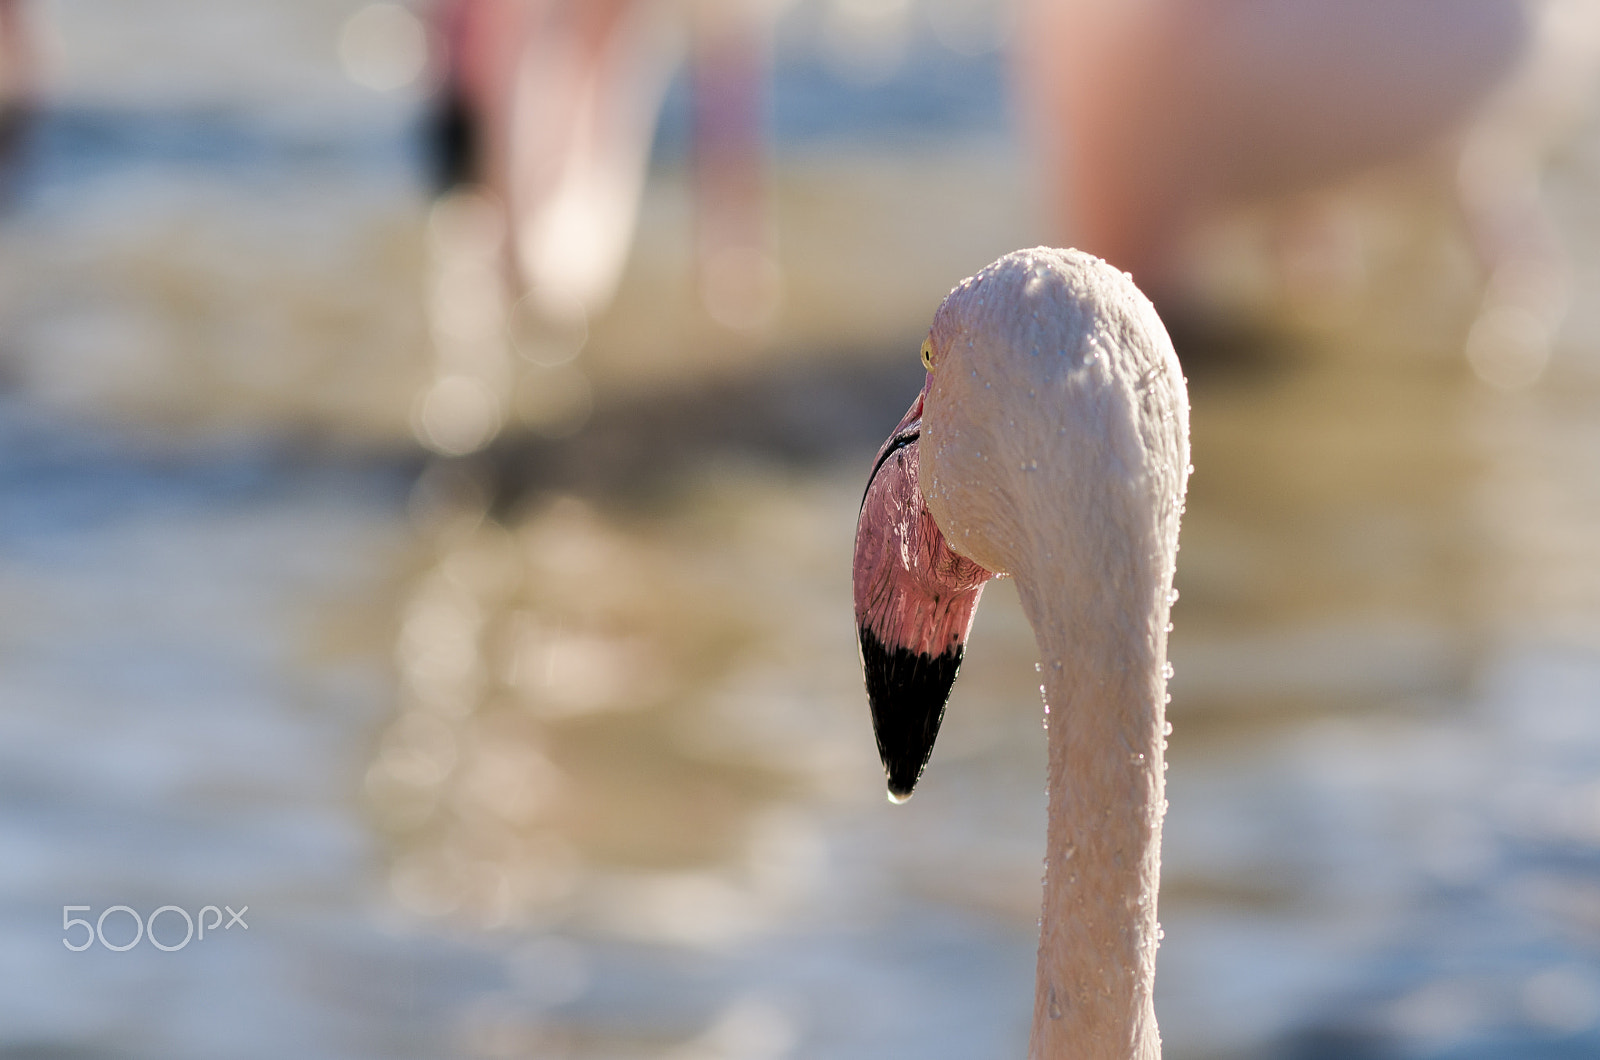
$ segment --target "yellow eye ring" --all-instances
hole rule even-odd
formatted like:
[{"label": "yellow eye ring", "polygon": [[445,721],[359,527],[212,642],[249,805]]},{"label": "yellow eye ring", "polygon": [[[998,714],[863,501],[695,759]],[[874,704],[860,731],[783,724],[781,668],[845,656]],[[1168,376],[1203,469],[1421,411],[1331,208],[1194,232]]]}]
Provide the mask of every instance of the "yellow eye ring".
[{"label": "yellow eye ring", "polygon": [[922,343],[920,354],[922,364],[926,370],[931,372],[932,368],[932,354],[933,350],[930,337]]}]

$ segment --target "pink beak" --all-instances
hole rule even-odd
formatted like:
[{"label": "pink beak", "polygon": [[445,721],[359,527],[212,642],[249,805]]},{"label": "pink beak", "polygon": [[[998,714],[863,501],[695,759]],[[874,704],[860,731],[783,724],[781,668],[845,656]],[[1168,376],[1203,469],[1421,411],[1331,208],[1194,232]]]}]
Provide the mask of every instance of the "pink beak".
[{"label": "pink beak", "polygon": [[918,483],[918,451],[925,387],[878,454],[862,501],[854,553],[854,596],[861,654],[875,733],[892,800],[907,800],[928,762],[980,596],[990,572],[951,551],[927,507]]}]

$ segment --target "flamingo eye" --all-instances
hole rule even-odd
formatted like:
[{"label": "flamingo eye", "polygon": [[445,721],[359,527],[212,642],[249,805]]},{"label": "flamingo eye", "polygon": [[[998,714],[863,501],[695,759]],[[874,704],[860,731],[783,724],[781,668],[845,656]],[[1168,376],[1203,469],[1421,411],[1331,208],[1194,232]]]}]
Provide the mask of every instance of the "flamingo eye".
[{"label": "flamingo eye", "polygon": [[933,367],[932,364],[932,354],[933,350],[931,342],[931,338],[924,340],[920,350],[921,361],[925,369],[931,372]]}]

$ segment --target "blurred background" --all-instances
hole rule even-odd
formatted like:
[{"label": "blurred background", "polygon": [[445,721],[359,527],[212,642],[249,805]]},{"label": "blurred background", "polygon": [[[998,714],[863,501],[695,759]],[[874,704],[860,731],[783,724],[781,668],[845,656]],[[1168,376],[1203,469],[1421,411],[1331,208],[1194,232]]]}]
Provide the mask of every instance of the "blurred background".
[{"label": "blurred background", "polygon": [[[921,384],[917,350],[933,308],[954,283],[1015,246],[1076,243],[1132,270],[1168,319],[1191,385],[1195,465],[1180,557],[1157,1008],[1171,1060],[1549,1060],[1600,1056],[1600,302],[1600,10],[1588,0],[1209,0],[580,0],[207,0],[6,0],[0,17],[0,977],[0,1058],[969,1058],[1025,1055],[1044,844],[1044,750],[1031,633],[1007,582],[989,589],[931,766],[912,803],[886,805],[854,645],[848,568],[868,461]],[[164,906],[244,908],[246,922],[184,943],[179,912],[133,927]]]}]

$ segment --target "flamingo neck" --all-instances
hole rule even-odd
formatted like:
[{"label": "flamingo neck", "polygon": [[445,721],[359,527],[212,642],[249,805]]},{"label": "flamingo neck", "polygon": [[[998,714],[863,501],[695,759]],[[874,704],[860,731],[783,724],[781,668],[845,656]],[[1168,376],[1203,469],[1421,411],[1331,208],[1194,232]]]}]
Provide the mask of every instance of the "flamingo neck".
[{"label": "flamingo neck", "polygon": [[1157,903],[1164,794],[1165,664],[1171,564],[1117,563],[1129,577],[1108,576],[1066,587],[1017,575],[1019,593],[1040,647],[1049,745],[1047,859],[1030,1057],[1034,1060],[1160,1060],[1160,1041],[1151,999],[1159,934]]}]

